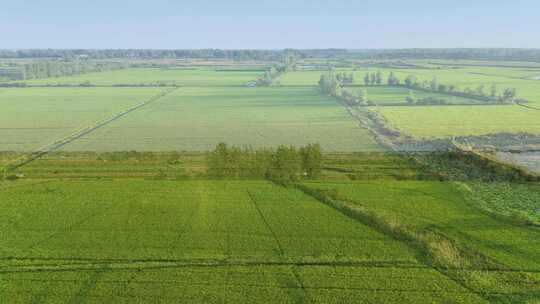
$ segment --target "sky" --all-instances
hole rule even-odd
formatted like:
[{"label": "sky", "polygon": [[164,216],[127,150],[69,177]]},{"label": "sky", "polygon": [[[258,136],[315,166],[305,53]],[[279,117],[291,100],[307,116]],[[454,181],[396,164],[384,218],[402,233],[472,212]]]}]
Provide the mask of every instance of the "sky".
[{"label": "sky", "polygon": [[72,0],[0,0],[0,49],[57,48],[82,48],[101,49],[105,48],[188,49],[211,48],[235,49],[332,48],[364,49],[387,48],[439,48],[472,47],[540,48],[540,1],[536,0],[349,0],[273,0],[223,0],[219,1],[201,0],[195,1],[173,0],[94,0],[90,1]]}]

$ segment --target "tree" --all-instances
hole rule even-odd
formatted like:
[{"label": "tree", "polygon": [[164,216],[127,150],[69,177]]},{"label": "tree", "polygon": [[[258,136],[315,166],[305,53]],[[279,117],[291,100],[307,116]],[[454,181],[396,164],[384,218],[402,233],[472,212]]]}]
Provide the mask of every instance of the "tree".
[{"label": "tree", "polygon": [[343,77],[342,73],[337,73],[336,76],[336,80],[341,83],[343,82]]},{"label": "tree", "polygon": [[370,83],[371,85],[375,85],[376,83],[376,74],[374,73],[373,72],[370,76]]},{"label": "tree", "polygon": [[332,71],[331,71],[321,75],[321,77],[319,81],[319,85],[320,91],[324,93],[332,96],[337,97],[340,95],[340,84],[334,72]]},{"label": "tree", "polygon": [[302,163],[302,170],[308,178],[316,178],[320,175],[321,171],[322,155],[321,148],[319,144],[309,144],[306,146],[301,148],[299,152],[301,157]]},{"label": "tree", "polygon": [[369,86],[370,84],[370,78],[369,73],[366,73],[364,77],[364,82],[366,86]]},{"label": "tree", "polygon": [[352,84],[354,83],[354,79],[355,79],[354,73],[350,73],[349,76],[349,83]]},{"label": "tree", "polygon": [[367,104],[368,100],[368,95],[367,90],[363,89],[360,89],[358,92],[358,102],[363,105]]},{"label": "tree", "polygon": [[287,147],[289,146],[280,145],[275,152],[272,157],[272,163],[269,175],[273,179],[278,181],[287,183],[288,182],[296,181],[300,173],[301,165],[300,157],[297,150],[293,146]]},{"label": "tree", "polygon": [[496,98],[497,94],[497,87],[495,83],[493,83],[490,88],[490,97],[492,98]]},{"label": "tree", "polygon": [[213,176],[218,177],[224,177],[228,175],[228,171],[229,155],[229,149],[225,143],[219,143],[214,150],[209,153],[208,160],[209,173]]},{"label": "tree", "polygon": [[272,84],[273,80],[273,79],[272,75],[270,71],[266,71],[264,75],[263,82],[265,86],[270,86]]},{"label": "tree", "polygon": [[409,90],[409,94],[406,98],[407,103],[411,105],[417,102],[417,99],[413,91],[411,90]]},{"label": "tree", "polygon": [[382,73],[379,71],[377,71],[376,76],[376,83],[377,85],[381,85],[382,83]]},{"label": "tree", "polygon": [[475,93],[479,96],[485,96],[485,94],[484,90],[485,86],[484,85],[480,85],[476,87]]},{"label": "tree", "polygon": [[508,88],[504,90],[502,96],[502,101],[505,102],[513,102],[515,97],[516,97],[517,93],[515,88]]},{"label": "tree", "polygon": [[437,77],[433,77],[433,78],[430,83],[430,89],[433,91],[438,91],[439,86]]},{"label": "tree", "polygon": [[393,86],[398,85],[399,83],[399,81],[396,76],[395,76],[393,72],[390,72],[387,82],[388,82],[388,85]]},{"label": "tree", "polygon": [[406,86],[411,88],[417,86],[417,80],[416,76],[412,75],[408,75],[405,80],[405,84]]},{"label": "tree", "polygon": [[439,84],[438,89],[438,91],[444,93],[448,91],[448,87],[447,86],[443,84]]},{"label": "tree", "polygon": [[295,70],[296,70],[297,55],[293,52],[295,51],[287,50],[284,55],[282,61],[286,69],[286,71]]}]

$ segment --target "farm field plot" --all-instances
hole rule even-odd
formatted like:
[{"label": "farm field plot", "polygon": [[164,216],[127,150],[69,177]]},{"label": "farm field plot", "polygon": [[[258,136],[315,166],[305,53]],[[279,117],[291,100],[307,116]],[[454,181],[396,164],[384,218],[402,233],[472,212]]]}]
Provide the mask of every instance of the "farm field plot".
[{"label": "farm field plot", "polygon": [[351,87],[348,89],[355,90],[363,89],[367,94],[369,100],[374,102],[378,105],[393,104],[399,103],[406,104],[406,98],[410,95],[411,91],[417,99],[421,99],[431,97],[444,100],[450,104],[468,104],[481,103],[481,101],[456,96],[427,92],[419,90],[413,90],[402,87],[378,86],[363,86],[361,87]]},{"label": "farm field plot", "polygon": [[[28,187],[9,188],[1,193],[3,205],[2,221],[4,231],[1,253],[2,257],[69,260],[78,259],[185,260],[202,259],[213,260],[230,259],[238,261],[308,261],[313,258],[319,261],[372,261],[417,264],[414,254],[408,247],[385,236],[340,214],[297,191],[279,187],[263,181],[194,181],[186,182],[164,181],[124,180],[120,181],[52,181]],[[71,216],[50,216],[57,211]]]},{"label": "farm field plot", "polygon": [[513,133],[524,132],[536,134],[540,134],[540,112],[532,109],[529,109],[514,105],[508,106],[474,106],[439,107],[429,106],[401,107],[382,107],[377,109],[387,120],[390,125],[410,135],[421,138],[434,138],[454,136],[479,135],[483,135],[493,133],[506,132]]},{"label": "farm field plot", "polygon": [[102,303],[108,301],[123,303],[153,299],[166,303],[185,301],[220,303],[248,298],[255,302],[276,302],[340,303],[362,298],[368,302],[407,303],[429,303],[441,299],[458,303],[483,303],[482,299],[440,273],[420,263],[414,251],[405,244],[394,240],[331,209],[296,190],[279,187],[264,181],[164,181],[124,180],[120,181],[55,181],[6,189],[0,193],[3,204],[0,274],[0,300],[21,303],[35,301],[55,303],[74,302]]},{"label": "farm field plot", "polygon": [[[325,71],[297,71],[293,72],[289,72],[283,75],[281,78],[280,84],[284,86],[317,86],[319,79],[320,81],[321,74],[325,73]],[[359,79],[357,79],[356,82],[359,83]]]},{"label": "farm field plot", "polygon": [[131,68],[126,69],[92,73],[78,75],[65,77],[39,79],[23,81],[29,85],[45,85],[68,84],[77,85],[83,83],[88,82],[94,85],[131,85],[154,84],[158,83],[175,84],[181,86],[242,86],[247,82],[255,79],[261,76],[264,72],[249,70],[233,70],[229,71],[209,69],[179,69],[171,68],[167,69],[153,68]]},{"label": "farm field plot", "polygon": [[[414,181],[380,181],[378,182],[359,182],[309,183],[310,186],[323,189],[337,189],[342,196],[351,201],[367,207],[384,216],[395,217],[404,224],[418,228],[431,227],[455,238],[486,255],[514,269],[520,269],[533,272],[540,270],[540,230],[531,228],[517,226],[494,219],[478,210],[464,198],[463,193],[453,183]],[[384,196],[380,195],[384,191]]]},{"label": "farm field plot", "polygon": [[[475,89],[480,85],[485,85],[485,93],[488,93],[491,85],[496,84],[499,93],[506,88],[517,88],[517,98],[523,98],[534,104],[540,104],[540,81],[534,79],[540,76],[540,69],[515,68],[495,67],[470,67],[450,68],[442,67],[438,69],[398,68],[390,68],[382,67],[380,68],[360,68],[356,70],[337,70],[354,74],[354,82],[356,85],[363,84],[363,79],[366,73],[373,73],[381,70],[385,82],[390,72],[392,72],[403,82],[408,75],[415,75],[419,81],[431,81],[435,76],[440,84],[454,85],[462,90],[466,88]],[[280,84],[286,86],[300,86],[317,85],[320,77],[326,71],[298,71],[285,74],[282,78]],[[373,94],[369,97],[374,97]]]},{"label": "farm field plot", "polygon": [[[533,301],[538,298],[540,287],[537,274],[540,269],[540,229],[520,226],[491,217],[468,202],[463,193],[453,183],[417,181],[379,181],[377,182],[359,182],[307,183],[310,187],[326,190],[333,189],[339,193],[339,197],[354,205],[361,206],[398,227],[405,227],[413,233],[429,232],[441,235],[466,249],[468,255],[481,257],[481,261],[465,263],[461,268],[449,269],[447,273],[493,302],[510,303]],[[486,269],[483,265],[486,260],[495,265]]]},{"label": "farm field plot", "polygon": [[517,211],[520,215],[533,221],[540,223],[540,191],[540,185],[536,184],[523,184],[501,183],[474,183],[469,186],[474,189],[473,193],[477,194],[477,202],[481,207],[490,211],[510,216],[516,216]]},{"label": "farm field plot", "polygon": [[98,151],[117,150],[160,151],[182,150],[191,151],[202,151],[210,149],[220,142],[241,146],[264,147],[274,147],[280,144],[293,145],[302,145],[315,142],[320,143],[325,151],[337,151],[378,150],[377,145],[369,132],[358,125],[340,105],[333,99],[321,96],[315,87],[304,87],[286,88],[282,87],[262,88],[208,88],[186,87],[180,89],[156,102],[125,117],[65,147],[68,150]]},{"label": "farm field plot", "polygon": [[474,90],[480,85],[484,85],[486,94],[488,92],[491,85],[496,83],[499,93],[506,88],[513,88],[517,89],[517,98],[523,98],[534,104],[540,103],[540,81],[532,79],[540,72],[513,68],[470,67],[464,68],[447,69],[443,68],[439,69],[406,69],[374,68],[362,69],[355,72],[356,83],[360,84],[366,72],[375,72],[379,70],[383,73],[384,80],[391,71],[402,81],[409,75],[415,75],[419,81],[431,81],[435,76],[440,84],[455,85],[461,90],[468,88]]},{"label": "farm field plot", "polygon": [[0,89],[0,151],[26,151],[38,148],[70,134],[79,129],[87,126],[120,111],[140,103],[158,94],[161,90],[157,88],[41,88],[10,89]]}]

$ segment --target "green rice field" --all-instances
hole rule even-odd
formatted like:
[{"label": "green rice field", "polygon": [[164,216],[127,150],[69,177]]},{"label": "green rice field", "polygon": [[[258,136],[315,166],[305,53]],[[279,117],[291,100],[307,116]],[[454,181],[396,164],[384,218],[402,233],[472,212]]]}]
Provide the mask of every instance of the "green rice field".
[{"label": "green rice field", "polygon": [[68,150],[167,150],[205,151],[221,142],[243,146],[262,147],[272,147],[280,144],[301,145],[313,142],[319,142],[325,150],[334,151],[375,150],[378,148],[368,131],[360,127],[335,100],[322,96],[313,88],[201,88],[182,88],[154,103],[65,147]]},{"label": "green rice field", "polygon": [[64,77],[39,79],[23,81],[29,85],[76,85],[87,82],[99,86],[126,85],[139,85],[163,83],[166,84],[174,84],[180,86],[242,86],[247,82],[258,78],[262,73],[261,71],[245,70],[234,70],[230,71],[211,69],[200,69],[195,68],[191,69],[171,68],[132,68],[126,69],[92,73]]},{"label": "green rice field", "polygon": [[540,111],[529,109],[515,105],[506,105],[474,106],[443,106],[439,107],[427,106],[403,107],[381,107],[376,110],[383,115],[391,126],[406,133],[419,138],[429,138],[474,135],[481,135],[502,132],[514,133],[525,132],[536,134],[540,134]]},{"label": "green rice field", "polygon": [[140,103],[158,94],[161,90],[157,88],[28,88],[21,89],[16,88],[0,88],[0,151],[28,151],[39,148],[56,140],[67,136],[80,129],[94,124],[98,121],[125,109]]},{"label": "green rice field", "polygon": [[482,101],[456,96],[450,96],[445,94],[435,93],[401,87],[377,86],[362,86],[360,87],[350,87],[349,90],[364,90],[367,94],[368,99],[377,105],[404,105],[407,103],[406,98],[412,95],[415,99],[434,98],[444,100],[447,104],[456,105],[478,104],[483,102]]},{"label": "green rice field", "polygon": [[[172,81],[181,86],[173,93],[127,115],[67,145],[63,149],[70,151],[118,151],[129,150],[152,151],[205,151],[222,141],[241,146],[264,147],[274,147],[280,144],[297,145],[318,142],[328,151],[378,150],[379,148],[368,131],[360,127],[335,100],[321,96],[314,87],[291,87],[247,88],[243,82],[255,79],[262,74],[256,71],[221,71],[206,69],[145,69],[121,70],[64,77],[68,83],[75,84],[87,81],[97,85],[150,83]],[[0,150],[29,151],[51,143],[102,119],[138,104],[163,91],[166,88],[108,87],[73,88],[67,87],[0,88],[0,105],[7,105],[0,115],[0,139]],[[52,81],[65,82],[60,77],[28,81],[32,84]]]},{"label": "green rice field", "polygon": [[42,302],[53,303],[77,302],[94,303],[112,302],[121,303],[156,300],[162,303],[185,301],[201,303],[246,300],[257,302],[310,303],[339,303],[362,300],[371,302],[400,303],[430,302],[444,299],[461,303],[484,303],[483,299],[438,272],[420,263],[410,248],[325,206],[296,190],[289,190],[261,181],[191,181],[187,182],[126,180],[122,181],[59,181],[9,188],[0,193],[3,204],[2,222],[3,240],[0,249],[0,299],[14,303]]},{"label": "green rice field", "polygon": [[[517,226],[511,223],[496,219],[478,209],[464,198],[464,192],[459,186],[448,183],[419,181],[363,181],[357,182],[307,183],[311,187],[337,191],[339,197],[354,205],[366,209],[394,226],[403,227],[413,233],[434,233],[455,240],[457,245],[461,247],[472,256],[477,255],[478,263],[470,262],[464,269],[447,271],[448,275],[463,280],[464,284],[494,302],[520,302],[524,299],[537,299],[540,289],[539,283],[521,284],[517,277],[523,275],[525,280],[533,279],[540,268],[540,241],[540,229]],[[490,268],[497,268],[501,271],[485,271],[484,263],[493,264]],[[515,269],[515,273],[507,271]],[[505,283],[500,283],[501,278]]]}]

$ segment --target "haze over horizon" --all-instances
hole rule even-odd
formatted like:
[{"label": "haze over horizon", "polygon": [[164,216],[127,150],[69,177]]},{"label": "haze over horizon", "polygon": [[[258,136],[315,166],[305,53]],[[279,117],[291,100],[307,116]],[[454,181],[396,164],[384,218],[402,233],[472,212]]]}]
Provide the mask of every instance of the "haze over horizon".
[{"label": "haze over horizon", "polygon": [[540,3],[531,0],[499,1],[478,0],[473,2],[461,0],[445,3],[424,0],[398,1],[364,1],[292,0],[286,2],[233,0],[225,3],[216,1],[182,1],[156,0],[151,3],[139,0],[131,1],[120,0],[115,2],[101,0],[85,3],[62,0],[50,1],[24,0],[2,3],[0,14],[0,25],[2,37],[0,49],[59,48],[122,49],[134,48],[179,49],[221,48],[228,49],[279,49],[288,48],[307,49],[318,48],[376,49],[383,48],[474,48],[478,47],[511,48],[540,48],[537,31],[540,26],[536,13],[540,7]]}]

